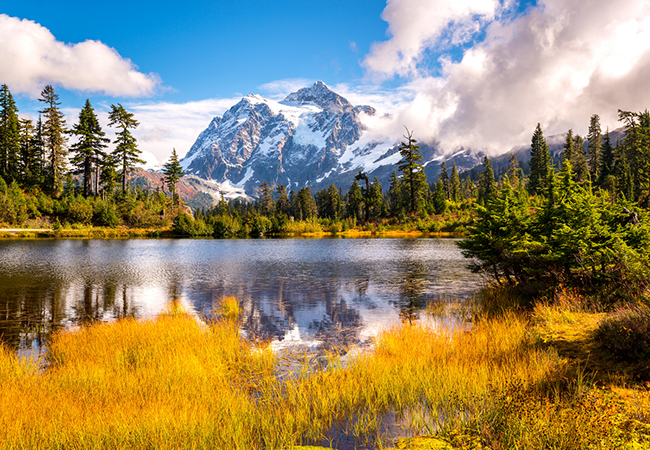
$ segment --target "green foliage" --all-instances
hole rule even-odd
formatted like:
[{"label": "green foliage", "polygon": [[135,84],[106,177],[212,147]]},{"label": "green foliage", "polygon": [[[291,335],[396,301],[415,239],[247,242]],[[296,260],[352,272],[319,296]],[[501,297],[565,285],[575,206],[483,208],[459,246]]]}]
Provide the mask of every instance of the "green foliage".
[{"label": "green foliage", "polygon": [[174,148],[171,156],[169,161],[163,165],[163,172],[165,181],[172,195],[173,200],[175,205],[178,206],[178,202],[179,200],[177,196],[175,196],[176,185],[182,176],[184,176],[184,173],[179,161],[175,148]]},{"label": "green foliage", "polygon": [[86,225],[90,224],[93,217],[94,208],[89,201],[79,196],[77,196],[70,200],[67,206],[67,216],[71,222],[75,223],[80,223]]},{"label": "green foliage", "polygon": [[465,256],[475,258],[474,270],[485,272],[497,282],[529,288],[535,293],[549,292],[561,283],[574,286],[597,295],[605,302],[619,301],[623,295],[634,295],[639,291],[638,286],[649,279],[647,251],[650,247],[650,230],[644,213],[624,202],[612,202],[608,194],[602,191],[593,192],[590,183],[583,185],[575,182],[570,162],[567,161],[558,180],[553,176],[548,177],[548,187],[542,204],[532,208],[527,197],[512,190],[509,182],[504,182],[497,195],[485,205],[476,207],[477,221],[469,229],[469,236],[459,244]]},{"label": "green foliage", "polygon": [[213,234],[213,228],[202,220],[194,220],[190,215],[183,213],[179,213],[174,220],[172,229],[175,234],[185,236],[209,236]]}]

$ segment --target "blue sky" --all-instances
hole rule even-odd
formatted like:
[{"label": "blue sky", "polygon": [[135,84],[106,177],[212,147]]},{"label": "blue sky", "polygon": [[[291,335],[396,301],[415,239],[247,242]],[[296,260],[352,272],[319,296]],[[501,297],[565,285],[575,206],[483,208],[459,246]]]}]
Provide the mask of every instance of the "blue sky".
[{"label": "blue sky", "polygon": [[89,98],[102,119],[112,103],[121,102],[142,122],[135,136],[151,162],[165,160],[174,148],[183,156],[202,128],[248,92],[278,98],[320,79],[354,103],[373,105],[391,116],[368,124],[370,133],[399,139],[405,124],[421,139],[435,141],[448,153],[467,146],[498,154],[528,141],[538,121],[547,134],[563,133],[569,128],[584,134],[591,114],[600,114],[603,125],[615,129],[617,109],[639,110],[650,107],[650,93],[646,81],[650,75],[650,4],[645,0],[593,0],[587,3],[568,0],[428,0],[226,1],[204,2],[134,1],[92,2],[70,1],[0,0],[0,83],[8,83],[23,116],[35,118],[39,109],[38,94],[45,84],[53,84],[60,95],[69,125],[76,121],[79,107]]}]

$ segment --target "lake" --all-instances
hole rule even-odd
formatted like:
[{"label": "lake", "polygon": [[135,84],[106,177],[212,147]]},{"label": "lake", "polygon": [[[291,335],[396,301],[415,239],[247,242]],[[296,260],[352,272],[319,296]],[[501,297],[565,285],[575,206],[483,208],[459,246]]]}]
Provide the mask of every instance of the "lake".
[{"label": "lake", "polygon": [[462,298],[472,295],[481,285],[480,277],[470,272],[453,239],[272,239],[218,240],[214,239],[44,240],[0,240],[0,339],[16,350],[29,352],[39,348],[53,330],[99,320],[105,321],[130,316],[141,318],[157,316],[170,300],[179,300],[190,312],[209,317],[224,296],[238,297],[242,307],[242,332],[252,338],[270,340],[276,349],[293,345],[327,347],[365,343],[381,328],[405,319],[417,318],[426,302],[440,298]]}]

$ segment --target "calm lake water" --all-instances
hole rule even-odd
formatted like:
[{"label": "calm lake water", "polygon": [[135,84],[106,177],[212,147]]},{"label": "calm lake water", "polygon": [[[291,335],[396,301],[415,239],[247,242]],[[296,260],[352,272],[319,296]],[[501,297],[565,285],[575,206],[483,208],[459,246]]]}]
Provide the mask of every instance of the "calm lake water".
[{"label": "calm lake water", "polygon": [[223,296],[235,296],[243,303],[243,332],[248,336],[271,340],[277,348],[296,344],[311,346],[351,345],[368,341],[379,329],[407,317],[416,317],[429,299],[470,296],[481,284],[480,278],[465,268],[467,264],[452,239],[271,239],[243,240],[140,239],[132,240],[0,240],[0,339],[15,349],[25,351],[40,347],[52,330],[98,320],[113,320],[124,316],[153,317],[171,300],[180,300],[190,311],[209,317]]}]

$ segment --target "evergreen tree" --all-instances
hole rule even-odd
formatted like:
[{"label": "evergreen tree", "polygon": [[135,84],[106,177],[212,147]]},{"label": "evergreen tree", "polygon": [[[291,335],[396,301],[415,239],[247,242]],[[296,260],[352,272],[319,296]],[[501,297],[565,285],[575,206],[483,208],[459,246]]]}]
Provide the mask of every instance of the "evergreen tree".
[{"label": "evergreen tree", "polygon": [[326,213],[328,217],[339,220],[341,208],[342,203],[341,194],[334,184],[332,183],[327,190],[327,196]]},{"label": "evergreen tree", "polygon": [[275,206],[275,210],[277,214],[282,214],[289,215],[289,209],[290,205],[286,187],[285,185],[280,185],[276,187],[276,197],[277,195]]},{"label": "evergreen tree", "polygon": [[483,162],[483,170],[479,176],[478,197],[478,202],[481,204],[485,204],[487,200],[493,197],[496,191],[496,184],[491,162],[486,155]]},{"label": "evergreen tree", "polygon": [[74,154],[70,162],[76,167],[75,173],[83,174],[83,195],[87,198],[93,194],[93,185],[92,181],[93,175],[97,173],[95,169],[100,166],[105,156],[103,149],[109,141],[103,132],[89,100],[86,100],[84,108],[80,111],[79,118],[79,123],[74,125],[70,133],[78,136],[78,141],[69,148]]},{"label": "evergreen tree", "polygon": [[363,203],[363,197],[361,189],[356,179],[355,179],[347,195],[347,212],[348,216],[353,217],[358,220],[361,215],[361,207]]},{"label": "evergreen tree", "polygon": [[595,114],[591,117],[587,139],[587,143],[589,159],[589,170],[592,180],[594,181],[598,179],[601,162],[602,135],[599,116]]},{"label": "evergreen tree", "polygon": [[550,170],[550,157],[547,144],[542,132],[540,124],[538,123],[531,142],[531,146],[530,173],[528,187],[529,191],[533,193],[543,193],[547,186],[547,182]]},{"label": "evergreen tree", "polygon": [[574,169],[576,181],[581,182],[586,182],[589,178],[589,171],[584,151],[584,142],[581,136],[576,134],[574,140],[574,147],[572,153],[572,158],[571,162]]},{"label": "evergreen tree", "polygon": [[433,194],[433,204],[436,214],[441,214],[445,212],[447,205],[447,201],[445,188],[443,179],[439,178],[435,186]]},{"label": "evergreen tree", "polygon": [[403,180],[406,196],[408,200],[407,204],[411,213],[415,212],[426,191],[426,176],[424,173],[424,167],[420,163],[423,159],[419,152],[419,147],[416,140],[412,138],[412,134],[407,128],[405,137],[407,142],[402,142],[399,148],[400,154],[402,158],[399,162],[398,168],[403,174]]},{"label": "evergreen tree", "polygon": [[398,176],[396,170],[393,170],[390,176],[389,181],[388,202],[391,215],[398,215],[404,207],[403,200],[403,192],[402,185],[401,181]]},{"label": "evergreen tree", "polygon": [[508,163],[507,174],[508,180],[510,184],[513,189],[518,189],[521,185],[522,182],[521,169],[518,162],[517,156],[512,152],[509,157]]},{"label": "evergreen tree", "polygon": [[600,161],[601,165],[599,171],[598,183],[603,184],[608,178],[614,174],[614,149],[611,143],[610,135],[608,129],[603,139],[603,142],[601,150],[601,159]]},{"label": "evergreen tree", "polygon": [[375,175],[373,182],[370,184],[369,191],[367,198],[369,211],[371,216],[375,218],[380,217],[384,215],[384,202],[382,185]]},{"label": "evergreen tree", "polygon": [[119,102],[117,106],[111,104],[111,110],[109,113],[109,126],[115,126],[121,130],[116,133],[116,139],[113,143],[117,144],[116,149],[112,152],[121,167],[122,189],[125,193],[127,189],[128,175],[137,164],[142,164],[146,162],[139,158],[141,152],[137,147],[137,142],[129,130],[137,128],[139,122],[133,118],[134,114],[127,111]]},{"label": "evergreen tree", "polygon": [[63,113],[59,109],[59,96],[55,93],[54,89],[51,85],[47,85],[41,93],[39,100],[45,104],[45,108],[39,112],[43,115],[44,120],[42,133],[44,146],[48,153],[49,163],[49,183],[50,189],[54,192],[60,191],[64,172],[66,167],[65,157],[67,154],[65,147],[66,140],[65,136],[66,126]]},{"label": "evergreen tree", "polygon": [[0,88],[0,175],[8,182],[17,179],[19,175],[20,147],[20,124],[18,116],[18,110],[11,93],[7,85],[3,84]]},{"label": "evergreen tree", "polygon": [[355,177],[355,180],[359,181],[363,180],[365,183],[362,185],[360,185],[363,199],[363,203],[365,212],[365,220],[368,221],[370,212],[369,211],[370,206],[368,200],[369,190],[369,181],[367,175],[360,169],[358,173]]},{"label": "evergreen tree", "polygon": [[573,161],[573,151],[574,149],[573,132],[571,128],[567,133],[562,155],[562,167],[564,167],[566,161],[570,162]]},{"label": "evergreen tree", "polygon": [[317,213],[310,186],[306,186],[302,187],[298,194],[297,203],[297,209],[299,220],[308,220],[317,215]]},{"label": "evergreen tree", "polygon": [[458,202],[462,201],[462,194],[460,181],[457,169],[456,163],[454,161],[452,168],[452,172],[450,182],[450,191],[451,201]]},{"label": "evergreen tree", "polygon": [[634,199],[639,199],[643,204],[647,203],[650,192],[650,112],[647,110],[641,113],[637,113],[619,110],[619,120],[625,122],[625,132],[626,136],[623,142],[627,161],[630,167],[635,189]]},{"label": "evergreen tree", "polygon": [[444,160],[441,164],[441,169],[438,178],[439,181],[442,181],[445,194],[446,198],[449,199],[451,198],[451,194],[450,183],[449,177],[447,173],[447,168],[446,163]]},{"label": "evergreen tree", "polygon": [[180,164],[175,148],[173,148],[172,154],[169,161],[163,165],[163,171],[164,179],[172,195],[172,201],[177,207],[179,204],[179,198],[176,192],[176,185],[184,174],[182,167]]},{"label": "evergreen tree", "polygon": [[259,194],[260,210],[260,214],[269,216],[273,214],[274,210],[274,205],[272,193],[273,191],[272,187],[268,181],[264,180],[258,187]]}]

